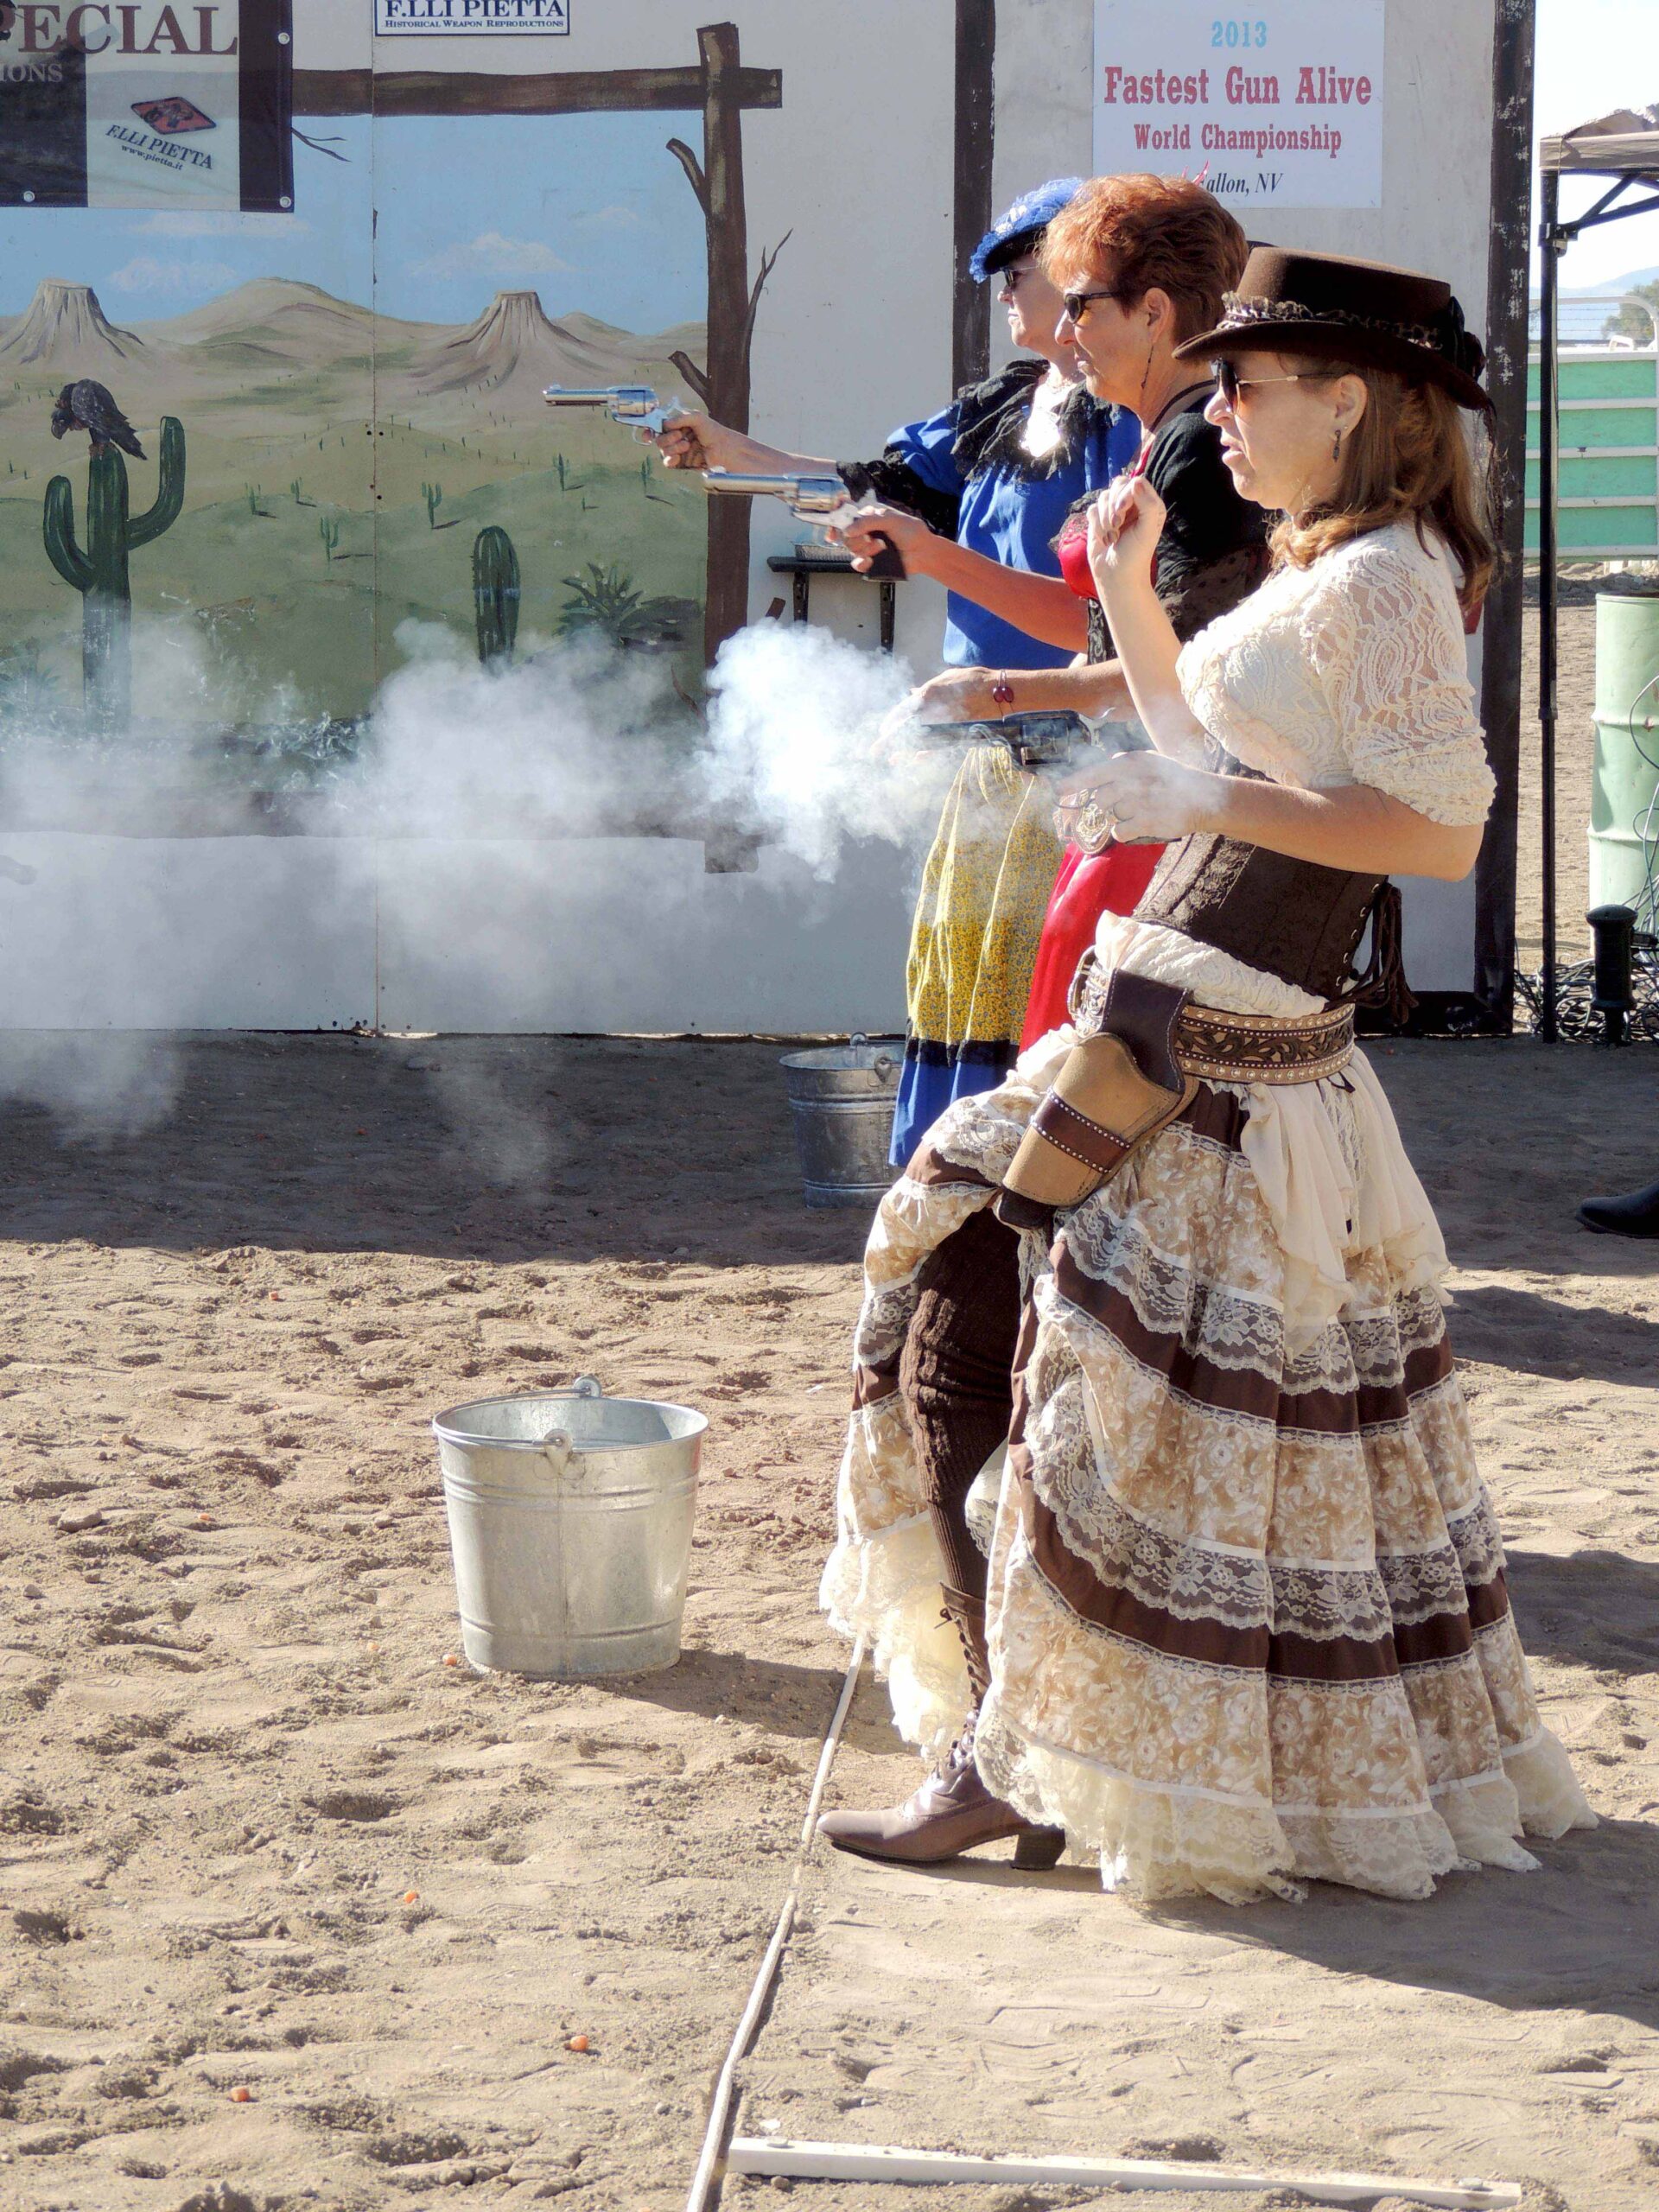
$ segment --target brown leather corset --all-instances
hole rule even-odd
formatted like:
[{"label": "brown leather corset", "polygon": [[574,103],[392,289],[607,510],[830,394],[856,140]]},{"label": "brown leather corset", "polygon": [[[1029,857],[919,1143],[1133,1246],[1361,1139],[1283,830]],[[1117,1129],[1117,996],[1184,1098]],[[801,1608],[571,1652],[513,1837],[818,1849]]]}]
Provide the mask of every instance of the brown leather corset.
[{"label": "brown leather corset", "polygon": [[1333,869],[1211,834],[1189,836],[1168,848],[1136,910],[1136,918],[1173,929],[1333,1003],[1351,982],[1351,963],[1387,879]]},{"label": "brown leather corset", "polygon": [[[1401,893],[1385,876],[1331,868],[1210,833],[1194,834],[1169,845],[1135,911],[1136,918],[1170,927],[1326,1001],[1386,1007],[1395,1023],[1403,1025],[1416,1002],[1403,974]],[[1268,781],[1211,741],[1208,748],[1210,766],[1224,774]],[[1352,964],[1369,923],[1372,925],[1371,956],[1363,972],[1356,976]]]}]

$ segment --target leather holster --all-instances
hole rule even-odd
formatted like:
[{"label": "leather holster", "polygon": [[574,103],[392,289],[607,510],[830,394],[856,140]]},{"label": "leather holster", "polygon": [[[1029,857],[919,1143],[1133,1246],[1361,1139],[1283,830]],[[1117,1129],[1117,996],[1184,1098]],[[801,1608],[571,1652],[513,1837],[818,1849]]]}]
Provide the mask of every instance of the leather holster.
[{"label": "leather holster", "polygon": [[1035,1112],[1007,1174],[995,1209],[1005,1224],[1014,1228],[1046,1228],[1055,1210],[1074,1207],[1093,1194],[1156,1134],[1187,1108],[1198,1090],[1197,1079],[1185,1075],[1175,1057],[1173,1031],[1190,994],[1171,986],[1119,971],[1109,979],[1101,1008],[1098,1032],[1074,1046]]}]

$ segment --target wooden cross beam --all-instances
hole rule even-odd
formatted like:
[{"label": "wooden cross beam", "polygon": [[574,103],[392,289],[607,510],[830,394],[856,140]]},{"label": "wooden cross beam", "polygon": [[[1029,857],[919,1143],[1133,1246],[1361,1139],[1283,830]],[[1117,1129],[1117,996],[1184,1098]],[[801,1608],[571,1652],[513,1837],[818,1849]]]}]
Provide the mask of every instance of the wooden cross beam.
[{"label": "wooden cross beam", "polygon": [[[592,72],[563,72],[529,75],[454,72],[296,69],[294,73],[293,113],[308,118],[538,115],[602,111],[697,111],[704,107],[708,78],[702,67]],[[782,104],[782,75],[778,69],[741,67],[728,73],[725,96],[736,109],[779,109]]]}]

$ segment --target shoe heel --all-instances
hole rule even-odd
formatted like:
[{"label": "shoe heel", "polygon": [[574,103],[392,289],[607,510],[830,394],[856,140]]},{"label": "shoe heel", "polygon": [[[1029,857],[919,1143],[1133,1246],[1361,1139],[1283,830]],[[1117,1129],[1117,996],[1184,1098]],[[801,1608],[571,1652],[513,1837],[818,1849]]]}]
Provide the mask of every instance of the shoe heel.
[{"label": "shoe heel", "polygon": [[1058,1865],[1065,1847],[1066,1838],[1064,1829],[1045,1827],[1028,1829],[1017,1839],[1013,1864],[1020,1871],[1047,1871]]}]

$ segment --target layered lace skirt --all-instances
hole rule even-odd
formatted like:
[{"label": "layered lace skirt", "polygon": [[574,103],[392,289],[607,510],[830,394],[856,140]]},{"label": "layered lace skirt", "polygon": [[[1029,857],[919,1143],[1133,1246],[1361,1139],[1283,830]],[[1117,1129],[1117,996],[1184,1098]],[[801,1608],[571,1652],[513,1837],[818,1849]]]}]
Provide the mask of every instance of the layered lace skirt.
[{"label": "layered lace skirt", "polygon": [[[1554,1836],[1592,1820],[1560,1747],[1540,1721],[1508,1602],[1499,1532],[1478,1471],[1440,1308],[1444,1249],[1379,1087],[1357,1054],[1344,1076],[1296,1086],[1203,1084],[1188,1112],[1027,1256],[1031,1281],[1012,1435],[995,1504],[988,1615],[994,1687],[978,1723],[977,1760],[995,1790],[1098,1859],[1106,1881],[1151,1898],[1196,1891],[1240,1902],[1313,1877],[1413,1898],[1458,1866],[1531,1866],[1521,1833]],[[883,1205],[870,1240],[852,1421],[839,1483],[839,1539],[824,1575],[823,1603],[839,1627],[868,1633],[906,1736],[934,1754],[967,1713],[966,1673],[938,1612],[939,1564],[896,1381],[915,1269],[940,1238],[989,1198],[1070,1037],[1039,1046],[1001,1089],[944,1116]]]}]

